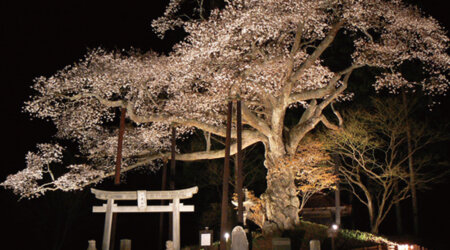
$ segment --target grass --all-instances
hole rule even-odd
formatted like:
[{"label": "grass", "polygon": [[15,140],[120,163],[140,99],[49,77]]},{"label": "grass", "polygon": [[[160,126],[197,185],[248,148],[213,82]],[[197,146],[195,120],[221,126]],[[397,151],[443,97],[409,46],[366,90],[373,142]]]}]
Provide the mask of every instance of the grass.
[{"label": "grass", "polygon": [[[286,231],[282,234],[282,237],[287,237],[291,239],[291,245],[292,249],[309,249],[309,242],[312,240],[319,240],[321,244],[321,249],[331,249],[331,240],[328,236],[328,227],[324,225],[314,223],[305,221],[302,221],[294,230]],[[396,245],[396,243],[392,242],[385,238],[365,232],[354,230],[340,229],[335,239],[335,243],[336,249],[353,249],[381,244],[392,245],[390,244]],[[253,249],[259,249],[263,250],[268,249],[272,249],[271,240],[272,242],[272,236],[264,236],[260,234],[254,235],[253,244]]]},{"label": "grass", "polygon": [[[298,249],[305,250],[309,249],[309,242],[312,240],[319,240],[321,244],[321,249],[331,249],[331,240],[328,236],[328,227],[324,225],[305,221],[302,221],[295,229],[283,232],[282,237],[286,237],[291,239],[291,249]],[[335,243],[336,249],[347,249],[345,250],[372,246],[381,244],[388,245],[394,245],[398,244],[385,238],[365,232],[354,230],[340,229],[335,239]],[[272,250],[272,236],[264,235],[257,232],[253,232],[252,237],[252,249],[263,250]],[[192,246],[188,247],[184,247],[185,250],[198,250],[203,248],[196,246]],[[218,249],[218,242],[215,242],[214,245],[215,246],[209,249]]]}]

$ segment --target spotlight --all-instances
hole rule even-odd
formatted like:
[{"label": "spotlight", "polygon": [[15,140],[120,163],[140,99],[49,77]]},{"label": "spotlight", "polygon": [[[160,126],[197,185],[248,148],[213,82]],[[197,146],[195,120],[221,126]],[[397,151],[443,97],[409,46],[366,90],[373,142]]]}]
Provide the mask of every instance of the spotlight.
[{"label": "spotlight", "polygon": [[227,243],[230,236],[228,232],[227,231],[224,235],[226,241]]}]

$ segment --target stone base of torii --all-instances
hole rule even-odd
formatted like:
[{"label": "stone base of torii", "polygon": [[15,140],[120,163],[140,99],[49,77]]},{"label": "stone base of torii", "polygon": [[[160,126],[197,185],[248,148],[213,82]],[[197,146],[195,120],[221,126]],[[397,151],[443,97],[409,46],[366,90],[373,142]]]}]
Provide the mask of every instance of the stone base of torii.
[{"label": "stone base of torii", "polygon": [[[90,189],[96,198],[101,200],[105,200],[108,202],[102,206],[93,206],[93,213],[105,213],[105,220],[102,246],[102,250],[109,250],[110,248],[111,226],[113,213],[129,213],[168,212],[172,212],[172,226],[173,244],[174,250],[180,250],[180,212],[194,212],[194,205],[185,205],[179,201],[182,199],[188,199],[198,192],[198,187],[196,186],[186,189],[178,190],[156,191],[148,191],[144,190],[132,191],[107,191],[95,189]],[[119,200],[137,200],[137,206],[119,206],[113,202],[118,201]],[[148,205],[147,200],[172,200],[172,202],[167,205]]]}]

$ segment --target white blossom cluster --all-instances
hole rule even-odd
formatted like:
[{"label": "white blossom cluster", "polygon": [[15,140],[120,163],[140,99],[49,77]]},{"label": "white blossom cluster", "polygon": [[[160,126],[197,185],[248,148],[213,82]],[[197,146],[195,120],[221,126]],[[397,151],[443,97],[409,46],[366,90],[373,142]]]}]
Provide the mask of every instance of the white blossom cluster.
[{"label": "white blossom cluster", "polygon": [[61,176],[52,183],[58,189],[64,191],[68,191],[77,190],[81,189],[88,184],[91,184],[91,181],[103,176],[104,172],[96,169],[89,165],[81,164],[77,165],[72,165],[66,166],[70,171]]},{"label": "white blossom cluster", "polygon": [[60,163],[61,161],[63,148],[61,146],[52,144],[38,144],[38,152],[36,153],[29,152],[26,156],[26,161],[27,167],[23,170],[13,175],[8,176],[7,178],[1,185],[7,188],[13,189],[14,193],[26,197],[30,196],[35,197],[42,195],[41,189],[38,182],[43,179],[46,173],[51,173],[50,165],[56,163]]},{"label": "white blossom cluster", "polygon": [[377,92],[381,90],[382,89],[388,89],[391,94],[397,94],[403,87],[413,88],[414,83],[412,82],[407,81],[406,79],[402,77],[401,73],[397,72],[395,73],[385,73],[380,76],[378,76],[376,82],[375,81],[374,87]]},{"label": "white blossom cluster", "polygon": [[[195,128],[223,137],[227,101],[238,97],[244,102],[243,117],[246,136],[244,145],[263,141],[270,157],[278,157],[294,152],[301,139],[321,121],[331,126],[321,113],[333,101],[350,99],[353,94],[345,92],[352,71],[365,66],[378,68],[388,72],[377,78],[375,89],[389,88],[394,93],[401,87],[421,86],[428,93],[443,94],[448,90],[449,57],[447,53],[448,39],[443,28],[432,18],[423,16],[420,11],[397,0],[230,0],[222,10],[212,10],[207,19],[182,19],[179,14],[181,0],[171,0],[164,15],[152,23],[153,29],[163,37],[164,32],[179,26],[189,34],[174,47],[170,55],[162,55],[152,52],[125,51],[111,52],[100,49],[90,51],[83,60],[59,71],[51,77],[38,77],[33,87],[36,93],[25,105],[25,111],[36,117],[50,120],[57,126],[57,137],[76,141],[88,164],[71,166],[67,175],[56,176],[52,184],[36,184],[43,168],[39,160],[27,160],[27,169],[9,177],[3,184],[22,196],[52,188],[67,190],[77,189],[99,181],[112,174],[117,145],[117,120],[119,108],[127,109],[127,126],[124,138],[124,170],[146,165],[153,170],[159,167],[151,161],[166,156],[169,149],[170,125],[178,126],[178,138],[189,136]],[[352,59],[350,65],[342,65],[343,71],[335,72],[326,66],[322,54],[330,46],[339,32],[344,32],[354,39],[354,50],[347,57]],[[425,78],[417,83],[408,83],[399,69],[403,62],[417,60],[422,62]],[[306,109],[298,124],[289,129],[289,134],[285,136],[284,116],[287,109],[300,104]],[[204,152],[198,154],[197,159],[216,157]]]}]

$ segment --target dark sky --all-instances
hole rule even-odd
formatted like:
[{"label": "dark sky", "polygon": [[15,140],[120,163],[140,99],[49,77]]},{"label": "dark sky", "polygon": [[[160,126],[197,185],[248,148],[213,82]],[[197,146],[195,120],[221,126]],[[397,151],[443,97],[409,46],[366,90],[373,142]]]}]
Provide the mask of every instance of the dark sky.
[{"label": "dark sky", "polygon": [[[2,152],[2,163],[0,169],[0,183],[4,180],[6,176],[24,168],[25,163],[24,158],[26,152],[35,149],[35,144],[41,142],[48,142],[54,131],[41,121],[30,121],[26,114],[21,112],[22,105],[28,98],[31,93],[30,88],[33,78],[40,76],[50,76],[58,70],[80,59],[86,52],[88,48],[95,48],[100,46],[109,49],[126,49],[133,47],[145,50],[153,49],[159,51],[167,51],[171,45],[171,41],[161,41],[152,33],[150,25],[152,18],[159,16],[163,13],[166,1],[159,0],[135,1],[121,1],[115,5],[111,1],[101,3],[97,1],[19,1],[3,0],[0,5],[1,31],[1,83],[2,131],[3,145],[7,145]],[[432,15],[449,28],[449,11],[445,4],[449,0],[416,0],[425,12]],[[11,197],[6,198],[0,194],[2,200],[0,204],[11,204]],[[8,213],[12,213],[12,207],[3,207]]]},{"label": "dark sky", "polygon": [[23,103],[32,93],[29,88],[34,78],[40,76],[50,76],[60,69],[82,58],[88,48],[95,48],[100,46],[109,49],[127,49],[131,47],[140,48],[144,50],[169,50],[170,42],[162,41],[153,34],[150,27],[151,19],[162,14],[164,10],[164,1],[148,1],[156,4],[142,4],[129,2],[115,5],[110,4],[92,3],[97,1],[63,1],[56,3],[37,1],[29,1],[21,3],[17,1],[2,1],[1,12],[1,34],[2,64],[1,69],[3,81],[2,85],[7,89],[3,91],[2,106],[6,108],[3,115],[10,144],[8,155],[15,155],[14,159],[10,158],[5,159],[12,168],[2,169],[2,174],[18,168],[22,168],[24,152],[33,148],[36,141],[45,141],[52,131],[47,130],[41,131],[35,127],[42,125],[39,121],[30,122],[26,115],[20,111]]},{"label": "dark sky", "polygon": [[[15,173],[25,167],[25,155],[27,151],[34,151],[36,143],[51,142],[54,131],[48,123],[38,120],[31,121],[27,115],[21,112],[23,104],[32,93],[30,87],[34,78],[40,76],[50,76],[60,69],[82,58],[88,48],[103,47],[109,49],[127,49],[131,46],[145,50],[153,49],[159,51],[167,50],[171,47],[170,42],[160,40],[152,33],[150,25],[152,18],[159,16],[163,13],[166,1],[149,1],[145,4],[129,1],[112,4],[112,1],[101,3],[97,1],[0,1],[1,32],[0,39],[2,80],[1,103],[3,108],[2,121],[3,142],[2,163],[0,169],[0,182],[3,182],[7,175]],[[70,208],[89,212],[90,208],[67,199],[77,199],[81,195],[65,197],[56,195],[29,201],[27,200],[17,202],[17,197],[0,187],[0,201],[1,207],[0,224],[8,227],[8,231],[0,236],[2,243],[1,249],[49,249],[58,245],[65,236],[63,249],[85,249],[87,236],[101,241],[102,217],[83,213],[71,213]],[[67,227],[71,233],[81,234],[88,232],[82,242],[64,234]],[[97,228],[92,234],[91,220],[99,219]],[[83,203],[93,205],[91,198],[86,196]],[[122,226],[128,230],[137,227],[134,225]],[[75,219],[83,222],[74,223]],[[67,214],[77,215],[71,217]]]}]

